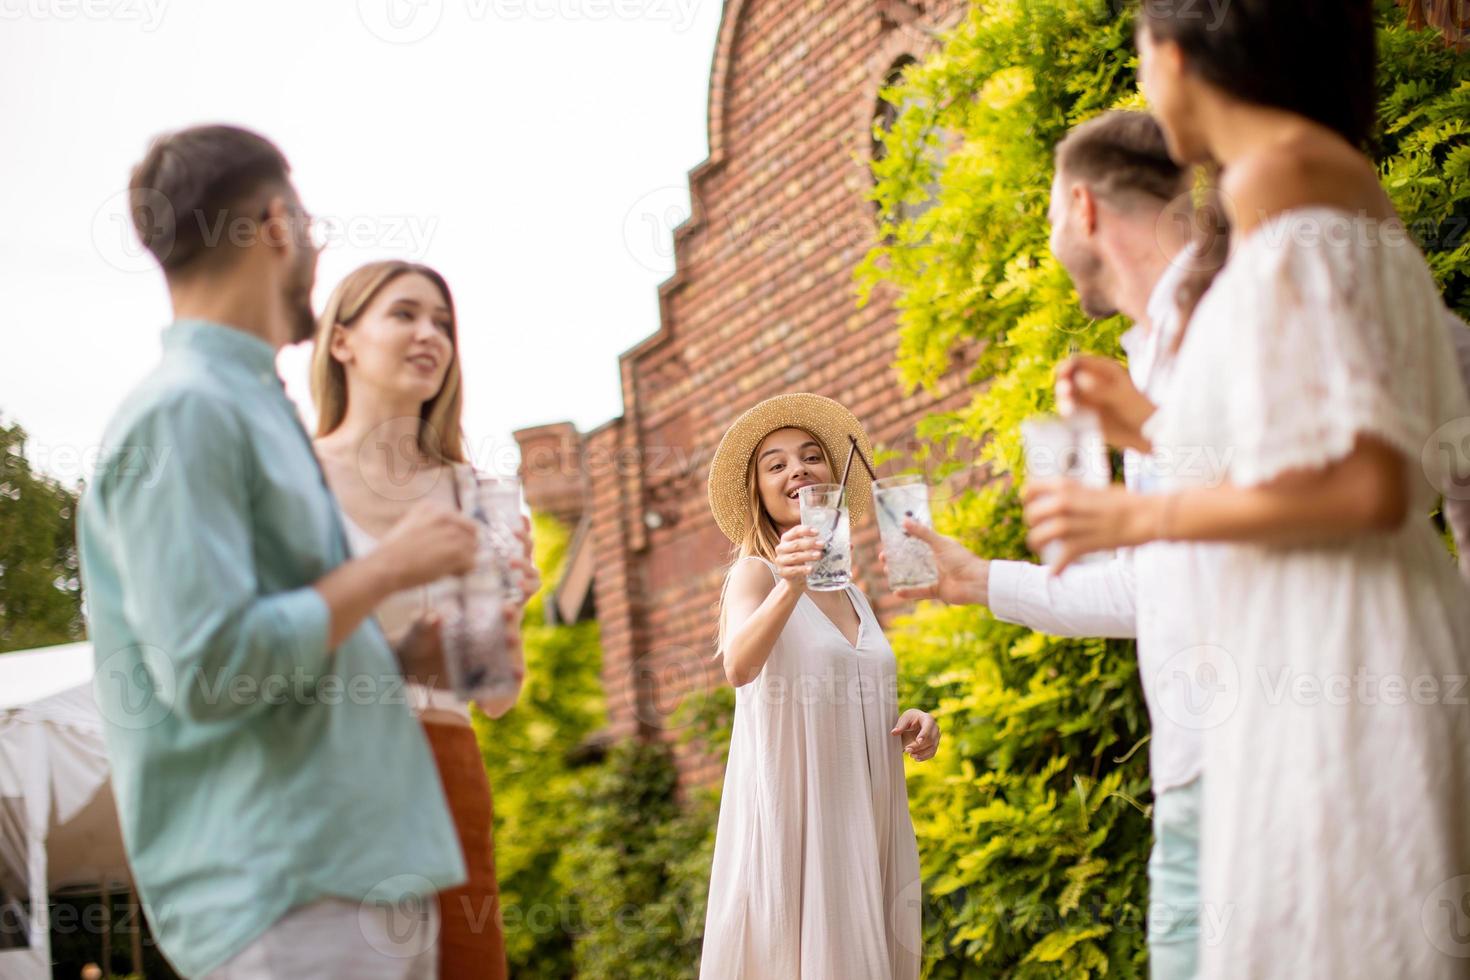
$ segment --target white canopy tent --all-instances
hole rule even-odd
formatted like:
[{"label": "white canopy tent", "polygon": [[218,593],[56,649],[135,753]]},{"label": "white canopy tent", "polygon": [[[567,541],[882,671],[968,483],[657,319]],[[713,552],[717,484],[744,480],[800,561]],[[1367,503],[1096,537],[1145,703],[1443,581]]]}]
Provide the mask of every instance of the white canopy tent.
[{"label": "white canopy tent", "polygon": [[0,904],[0,976],[8,980],[51,980],[48,902],[50,893],[71,889],[90,892],[128,889],[130,880],[111,790],[102,726],[92,689],[94,666],[91,644],[81,643],[0,655]]}]

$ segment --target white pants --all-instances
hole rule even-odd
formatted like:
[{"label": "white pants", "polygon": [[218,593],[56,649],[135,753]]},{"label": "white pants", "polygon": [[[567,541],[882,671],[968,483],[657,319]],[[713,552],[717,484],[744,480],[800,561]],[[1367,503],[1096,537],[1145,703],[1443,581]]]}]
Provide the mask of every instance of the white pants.
[{"label": "white pants", "polygon": [[411,909],[360,904],[337,899],[323,900],[293,909],[241,952],[207,976],[206,980],[415,980],[435,980],[437,973],[437,944],[440,924],[437,901],[431,898]]}]

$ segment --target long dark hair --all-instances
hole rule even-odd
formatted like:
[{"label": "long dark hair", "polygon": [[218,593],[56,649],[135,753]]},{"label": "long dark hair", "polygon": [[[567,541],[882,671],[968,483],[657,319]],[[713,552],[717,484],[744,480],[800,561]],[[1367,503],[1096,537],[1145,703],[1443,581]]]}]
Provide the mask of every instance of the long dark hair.
[{"label": "long dark hair", "polygon": [[1180,46],[1192,70],[1207,82],[1246,102],[1289,110],[1331,128],[1356,147],[1363,148],[1372,136],[1376,121],[1376,40],[1373,0],[1226,0],[1206,3],[1199,0],[1140,0],[1140,21],[1154,39],[1172,41]]}]

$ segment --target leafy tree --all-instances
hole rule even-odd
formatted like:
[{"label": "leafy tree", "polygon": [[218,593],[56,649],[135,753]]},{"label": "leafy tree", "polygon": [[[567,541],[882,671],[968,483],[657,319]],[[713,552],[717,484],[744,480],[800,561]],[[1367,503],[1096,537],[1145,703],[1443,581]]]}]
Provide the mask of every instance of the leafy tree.
[{"label": "leafy tree", "polygon": [[27,433],[17,424],[0,420],[0,653],[79,640],[84,633],[75,528],[78,494],[55,480],[33,470],[26,456]]}]

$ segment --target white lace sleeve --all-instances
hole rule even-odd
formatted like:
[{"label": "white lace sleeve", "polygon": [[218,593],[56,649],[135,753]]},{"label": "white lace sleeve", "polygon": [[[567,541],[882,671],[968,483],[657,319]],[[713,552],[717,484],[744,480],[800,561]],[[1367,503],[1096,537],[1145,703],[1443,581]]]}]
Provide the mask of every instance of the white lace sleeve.
[{"label": "white lace sleeve", "polygon": [[1261,226],[1244,242],[1190,326],[1212,335],[1203,339],[1211,371],[1230,392],[1222,404],[1184,397],[1182,412],[1166,403],[1145,431],[1163,441],[1200,439],[1223,450],[1225,475],[1237,486],[1268,482],[1288,470],[1321,468],[1349,454],[1359,436],[1372,435],[1403,452],[1417,471],[1429,437],[1442,423],[1470,412],[1443,317],[1443,303],[1421,255],[1410,242],[1364,241],[1369,229],[1348,219],[1338,235],[1329,216],[1314,212]]}]

